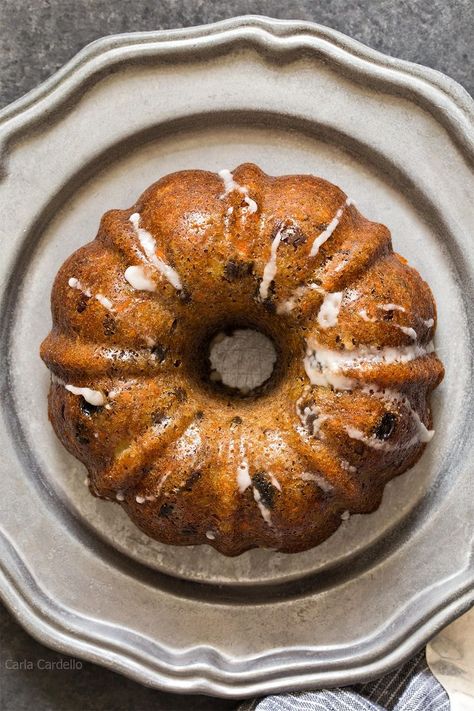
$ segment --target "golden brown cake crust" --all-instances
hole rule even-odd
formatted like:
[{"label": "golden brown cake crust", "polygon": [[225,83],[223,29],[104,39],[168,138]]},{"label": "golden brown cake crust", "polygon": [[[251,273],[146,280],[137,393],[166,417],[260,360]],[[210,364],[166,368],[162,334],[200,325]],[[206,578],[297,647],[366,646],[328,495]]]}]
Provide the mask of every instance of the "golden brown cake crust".
[{"label": "golden brown cake crust", "polygon": [[[443,378],[443,367],[431,347],[437,313],[429,287],[404,259],[393,252],[388,228],[366,220],[338,187],[312,175],[269,177],[253,164],[240,165],[232,174],[191,170],[168,175],[147,189],[131,209],[106,212],[95,240],[76,251],[59,270],[52,291],[53,329],[41,346],[41,356],[54,375],[49,396],[49,416],[63,445],[88,467],[91,493],[120,503],[132,519],[147,535],[172,545],[209,544],[228,556],[259,546],[292,553],[314,547],[334,532],[348,512],[367,513],[378,507],[386,482],[415,464],[430,436],[429,394]],[[210,339],[221,329],[256,328],[272,338],[279,354],[274,376],[251,397],[239,397],[208,382],[206,352]]]}]

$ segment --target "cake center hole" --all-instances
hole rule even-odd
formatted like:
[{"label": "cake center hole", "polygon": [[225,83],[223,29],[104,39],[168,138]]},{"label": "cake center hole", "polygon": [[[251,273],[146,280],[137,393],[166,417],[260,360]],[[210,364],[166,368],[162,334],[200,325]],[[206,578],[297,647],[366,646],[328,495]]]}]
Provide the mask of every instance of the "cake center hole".
[{"label": "cake center hole", "polygon": [[219,332],[212,340],[209,347],[210,373],[210,380],[233,389],[244,395],[250,393],[265,383],[272,375],[277,358],[276,351],[272,340],[260,332],[252,329],[237,329],[230,333]]}]

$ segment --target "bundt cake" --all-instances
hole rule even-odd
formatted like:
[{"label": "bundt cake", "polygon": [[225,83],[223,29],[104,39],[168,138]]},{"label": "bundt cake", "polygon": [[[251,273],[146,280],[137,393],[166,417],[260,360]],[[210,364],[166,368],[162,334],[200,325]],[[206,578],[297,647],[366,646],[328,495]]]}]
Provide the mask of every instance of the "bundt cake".
[{"label": "bundt cake", "polygon": [[48,415],[63,445],[88,467],[90,491],[96,496],[118,502],[145,534],[171,545],[209,544],[225,555],[236,555],[256,546],[294,553],[313,547],[331,535],[351,513],[368,513],[378,508],[385,483],[414,465],[433,434],[428,396],[443,378],[443,367],[432,348],[436,311],[430,288],[402,257],[393,252],[389,229],[364,218],[340,188],[311,175],[271,177],[254,165],[245,163],[232,172],[184,171],[169,175],[149,187],[131,209],[109,211],[103,216],[96,239],[75,252],[60,269],[52,290],[53,329],[41,346],[41,356],[52,373]]}]

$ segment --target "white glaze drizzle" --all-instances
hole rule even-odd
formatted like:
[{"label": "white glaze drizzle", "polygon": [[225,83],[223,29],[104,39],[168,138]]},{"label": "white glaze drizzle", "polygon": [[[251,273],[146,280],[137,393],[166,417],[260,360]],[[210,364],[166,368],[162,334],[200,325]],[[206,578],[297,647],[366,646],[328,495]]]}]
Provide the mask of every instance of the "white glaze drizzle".
[{"label": "white glaze drizzle", "polygon": [[387,303],[389,304],[382,304],[377,307],[385,311],[390,311],[397,310],[401,312],[405,312],[406,310],[403,306],[391,303]]},{"label": "white glaze drizzle", "polygon": [[228,234],[230,230],[231,222],[231,217],[234,211],[234,210],[233,206],[230,206],[226,211],[224,215],[224,228],[225,234]]},{"label": "white glaze drizzle", "polygon": [[[416,341],[418,337],[417,332],[411,327],[406,326],[398,324],[399,323],[389,322],[390,325],[398,329],[408,336],[414,341]],[[369,322],[378,323],[381,321],[374,317],[369,317],[365,309],[358,310],[358,314],[364,321]],[[401,310],[405,311],[402,306],[396,309],[401,311]],[[393,310],[391,309],[383,309],[386,310]],[[393,306],[392,304],[387,306]]]},{"label": "white glaze drizzle", "polygon": [[82,292],[86,297],[90,298],[93,296],[103,307],[112,312],[114,311],[113,304],[110,299],[109,299],[100,293],[93,295],[91,289],[84,286],[76,277],[71,277],[68,281],[68,285],[73,288]]},{"label": "white glaze drizzle", "polygon": [[396,451],[401,448],[408,449],[420,443],[426,443],[430,441],[434,434],[434,430],[428,430],[415,410],[411,406],[407,400],[402,396],[401,400],[408,408],[417,428],[417,433],[405,442],[393,444],[379,439],[374,435],[368,436],[356,428],[349,426],[344,426],[344,429],[350,438],[360,440],[369,447],[373,449],[389,452]]},{"label": "white glaze drizzle", "polygon": [[343,296],[343,292],[332,292],[326,294],[319,310],[317,320],[321,328],[325,329],[330,327],[334,327],[337,323],[339,313],[341,306]]},{"label": "white glaze drizzle", "polygon": [[380,399],[391,402],[397,402],[402,404],[405,408],[409,410],[410,414],[414,421],[417,429],[418,440],[423,443],[429,442],[435,434],[435,430],[429,430],[422,421],[417,411],[412,406],[408,398],[401,393],[397,391],[387,388],[379,389],[375,384],[370,386],[364,386],[362,390],[365,394],[369,394]]},{"label": "white glaze drizzle", "polygon": [[282,488],[279,481],[278,480],[271,472],[267,472],[267,474],[274,487],[280,491],[281,493],[282,489]]},{"label": "white glaze drizzle", "polygon": [[413,328],[397,324],[392,324],[395,326],[401,331],[405,334],[409,336],[413,341],[416,341],[418,337],[416,332]]},{"label": "white glaze drizzle", "polygon": [[[408,399],[402,393],[386,388],[381,390],[374,384],[361,386],[360,391],[390,402],[399,402],[407,408],[416,426],[416,434],[409,440],[402,444],[393,444],[378,439],[374,435],[368,436],[353,426],[343,426],[346,433],[352,438],[363,442],[368,446],[374,449],[386,451],[394,451],[398,448],[409,448],[416,444],[429,442],[435,434],[434,430],[429,430],[422,421],[418,413],[411,405]],[[321,414],[315,404],[301,408],[300,402],[304,396],[297,402],[297,413],[303,425],[302,432],[307,433],[306,418],[310,415],[316,416],[312,424],[313,434],[319,433],[320,424],[331,417]],[[355,389],[358,384],[355,380],[347,379],[349,383],[345,382],[344,375],[342,382],[334,381],[334,389]],[[355,472],[356,468],[351,465],[345,460],[341,460],[341,467],[350,472]],[[352,388],[344,387],[352,384]]]},{"label": "white glaze drizzle", "polygon": [[215,533],[209,530],[207,530],[205,536],[210,540],[215,540],[216,536]]},{"label": "white glaze drizzle", "polygon": [[68,284],[70,287],[80,291],[86,296],[90,298],[92,295],[91,290],[88,288],[84,287],[82,283],[76,278],[72,277],[68,279]]},{"label": "white glaze drizzle", "polygon": [[311,481],[315,482],[320,489],[325,493],[329,493],[334,490],[334,486],[326,479],[321,475],[317,473],[313,472],[301,472],[301,479],[305,481]]},{"label": "white glaze drizzle", "polygon": [[418,437],[420,442],[425,443],[429,442],[433,437],[435,433],[435,430],[429,430],[426,426],[422,421],[418,413],[411,407],[411,413],[415,421],[418,431]]},{"label": "white glaze drizzle", "polygon": [[238,488],[240,493],[244,493],[247,488],[252,484],[249,472],[249,467],[248,462],[246,456],[245,447],[242,439],[239,446],[240,451],[241,461],[237,468],[237,482]]},{"label": "white glaze drizzle", "polygon": [[254,486],[253,489],[253,493],[254,499],[257,504],[263,519],[270,527],[273,526],[270,509],[263,503],[260,493]]},{"label": "white glaze drizzle", "polygon": [[100,293],[95,294],[95,299],[105,308],[110,311],[113,311],[113,305],[110,299],[109,299]]},{"label": "white glaze drizzle", "polygon": [[[245,220],[247,214],[254,214],[259,209],[256,201],[251,198],[248,193],[249,192],[247,187],[239,184],[235,181],[231,172],[227,169],[223,169],[217,172],[224,184],[224,193],[220,195],[220,199],[223,199],[232,192],[238,192],[244,196],[243,200],[246,206],[240,210],[242,216]],[[226,214],[231,215],[233,211],[233,208],[229,208]]]},{"label": "white glaze drizzle", "polygon": [[116,397],[122,392],[122,388],[114,388],[108,392],[107,396],[109,399],[110,400],[115,400]]},{"label": "white glaze drizzle", "polygon": [[[296,412],[303,426],[308,433],[314,436],[320,436],[320,426],[328,419],[328,415],[322,415],[315,403],[303,407],[302,403],[307,399],[304,394],[297,400],[296,407]],[[311,421],[311,432],[309,429],[309,424]]]},{"label": "white glaze drizzle", "polygon": [[170,475],[171,472],[167,471],[162,477],[160,481],[156,490],[153,499],[157,499],[166,481]]},{"label": "white glaze drizzle", "polygon": [[375,323],[378,322],[378,319],[373,317],[369,317],[367,313],[366,309],[362,309],[357,312],[360,317],[365,321],[367,322],[371,322]]},{"label": "white glaze drizzle", "polygon": [[[306,374],[312,384],[327,387],[331,387],[337,390],[352,390],[356,385],[356,381],[340,373],[341,368],[335,363],[330,363],[327,358],[327,353],[334,353],[327,349],[319,348],[314,350],[309,349],[303,361]],[[323,359],[320,358],[322,353]]]},{"label": "white glaze drizzle", "polygon": [[[271,514],[269,508],[262,502],[260,493],[256,487],[252,485],[252,480],[249,473],[249,466],[246,455],[243,439],[241,439],[240,442],[239,449],[241,461],[237,468],[237,472],[236,479],[239,492],[242,494],[251,486],[254,499],[265,522],[270,526],[272,526]],[[276,478],[272,475],[268,474],[274,486],[281,491],[281,486]]]},{"label": "white glaze drizzle", "polygon": [[313,257],[317,255],[321,246],[330,238],[337,227],[347,206],[349,206],[352,202],[350,198],[347,198],[342,206],[337,211],[334,217],[325,229],[317,236],[313,242],[309,256]]},{"label": "white glaze drizzle", "polygon": [[271,247],[270,259],[268,261],[265,265],[262,278],[259,289],[260,299],[265,300],[268,296],[269,287],[277,272],[277,251],[283,235],[283,226],[278,229],[278,230],[272,242]]},{"label": "white glaze drizzle", "polygon": [[423,324],[428,328],[432,328],[434,324],[434,320],[435,319],[431,318],[426,320],[424,319],[422,319]]},{"label": "white glaze drizzle", "polygon": [[78,387],[71,384],[67,384],[57,379],[57,381],[64,386],[66,390],[72,393],[72,394],[81,396],[90,404],[97,407],[104,405],[106,401],[104,394],[100,391],[96,390],[86,387]]},{"label": "white glaze drizzle", "polygon": [[347,521],[350,517],[351,513],[347,510],[341,514],[341,518],[343,521]]},{"label": "white glaze drizzle", "polygon": [[426,347],[416,344],[408,346],[378,348],[371,346],[364,346],[351,350],[335,351],[315,343],[309,345],[304,361],[305,370],[311,383],[315,385],[330,386],[337,390],[353,390],[357,385],[357,381],[345,376],[341,371],[382,363],[388,364],[399,363],[405,363],[425,355],[433,351],[433,344],[429,343]]},{"label": "white glaze drizzle", "polygon": [[355,466],[351,465],[348,461],[344,459],[340,459],[340,465],[342,469],[350,473],[354,473],[358,471],[357,470]]},{"label": "white glaze drizzle", "polygon": [[145,229],[140,226],[140,213],[133,213],[129,219],[132,225],[142,248],[148,260],[169,282],[176,290],[182,290],[182,284],[179,276],[176,270],[159,258],[156,254],[156,242],[152,235]]},{"label": "white glaze drizzle", "polygon": [[233,191],[237,191],[243,194],[247,194],[248,190],[239,184],[234,180],[232,172],[227,169],[222,169],[218,171],[219,178],[220,177],[224,184],[224,193],[219,197],[222,199],[227,195]]},{"label": "white glaze drizzle", "polygon": [[124,276],[126,280],[135,290],[139,290],[152,292],[156,291],[157,286],[154,281],[147,276],[145,267],[141,266],[129,266],[125,271]]},{"label": "white glaze drizzle", "polygon": [[295,307],[297,302],[309,291],[315,291],[325,297],[320,309],[322,313],[320,325],[324,328],[329,327],[321,324],[326,323],[326,317],[331,314],[335,315],[337,323],[337,317],[341,304],[348,304],[353,302],[360,298],[360,293],[353,289],[347,289],[343,292],[327,292],[319,285],[311,282],[307,284],[299,286],[294,290],[289,299],[278,304],[276,310],[279,315],[290,313]]},{"label": "white glaze drizzle", "polygon": [[[159,483],[155,494],[141,495],[136,495],[135,500],[138,504],[142,504],[147,501],[152,502],[156,500],[166,480],[170,474],[170,472],[166,472]],[[117,501],[121,502],[125,500],[125,490],[118,490],[115,497]]]},{"label": "white glaze drizzle", "polygon": [[258,208],[256,201],[251,198],[247,195],[245,195],[244,200],[244,201],[247,205],[247,212],[250,214],[257,212]]},{"label": "white glaze drizzle", "polygon": [[413,444],[414,444],[413,438],[408,442],[402,445],[398,444],[392,444],[383,440],[378,439],[375,435],[368,436],[357,428],[349,425],[343,425],[344,430],[350,438],[363,442],[367,446],[373,449],[390,452],[402,448],[400,447],[407,448]]},{"label": "white glaze drizzle", "polygon": [[312,290],[322,294],[326,293],[321,287],[314,283],[310,283],[296,288],[288,300],[285,301],[278,304],[276,310],[278,315],[286,314],[291,312],[295,308],[297,301],[301,299],[307,292]]},{"label": "white glaze drizzle", "polygon": [[[312,384],[332,387],[337,390],[352,390],[358,387],[364,392],[385,399],[401,402],[409,411],[415,423],[417,432],[411,439],[404,443],[395,445],[379,439],[374,435],[368,436],[356,428],[348,425],[344,426],[345,432],[353,439],[357,439],[373,449],[388,451],[393,451],[400,447],[408,448],[420,442],[426,443],[433,437],[434,431],[427,428],[406,397],[395,391],[387,389],[379,391],[376,385],[365,385],[355,379],[347,377],[342,371],[349,369],[359,369],[375,363],[383,363],[387,364],[408,362],[416,358],[422,357],[433,351],[433,344],[429,343],[426,347],[416,344],[409,346],[376,348],[372,346],[362,346],[352,350],[334,351],[314,342],[308,346],[304,362],[305,370]],[[302,408],[300,403],[304,396],[301,397],[296,406],[297,412],[303,425],[306,425],[309,416],[316,416],[312,425],[313,432],[316,423],[318,433],[322,419],[318,408],[309,406]],[[416,332],[412,329],[395,324],[415,341],[417,337]],[[386,310],[396,310],[405,311],[403,307],[392,304],[387,304],[380,307]],[[366,321],[377,321],[368,316],[364,308],[357,313]],[[348,471],[356,470],[347,462],[342,459]]]}]

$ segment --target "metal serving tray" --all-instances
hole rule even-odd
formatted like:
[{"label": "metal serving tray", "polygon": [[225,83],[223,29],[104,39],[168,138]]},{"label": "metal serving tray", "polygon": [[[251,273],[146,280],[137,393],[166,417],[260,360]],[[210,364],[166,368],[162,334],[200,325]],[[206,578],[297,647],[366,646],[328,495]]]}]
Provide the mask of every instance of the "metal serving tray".
[{"label": "metal serving tray", "polygon": [[[472,536],[474,519],[472,366],[474,257],[473,102],[459,85],[437,72],[382,55],[330,29],[304,23],[245,16],[205,27],[110,37],[91,44],[47,82],[0,113],[1,176],[1,398],[0,593],[15,616],[36,637],[51,647],[95,661],[151,685],[175,691],[239,697],[282,690],[351,683],[377,676],[403,660],[473,602]],[[340,185],[357,203],[364,214],[391,227],[395,246],[430,282],[439,306],[438,350],[446,366],[446,377],[434,400],[436,435],[418,466],[387,486],[381,508],[371,516],[353,516],[323,546],[295,556],[256,550],[229,560],[207,547],[179,548],[162,546],[140,535],[117,506],[92,499],[83,483],[85,470],[60,447],[47,420],[46,399],[49,377],[38,356],[38,346],[50,327],[49,296],[54,274],[66,256],[95,235],[100,216],[108,208],[129,206],[147,185],[165,173],[183,168],[230,168],[250,159],[270,173],[312,172]]]}]

